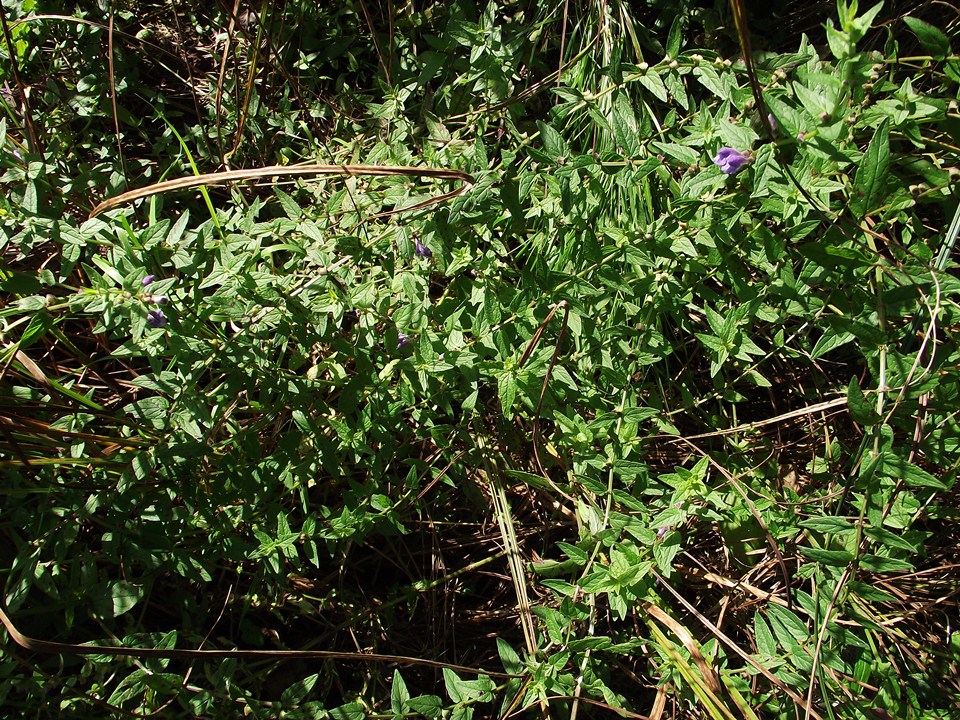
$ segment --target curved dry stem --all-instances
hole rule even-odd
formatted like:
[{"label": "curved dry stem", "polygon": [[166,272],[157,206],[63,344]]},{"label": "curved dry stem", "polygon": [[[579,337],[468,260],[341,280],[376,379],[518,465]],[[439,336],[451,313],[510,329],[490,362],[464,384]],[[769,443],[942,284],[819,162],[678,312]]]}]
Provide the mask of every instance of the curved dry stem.
[{"label": "curved dry stem", "polygon": [[213,650],[167,649],[61,643],[35,639],[21,633],[1,607],[0,621],[16,644],[29,651],[51,654],[129,656],[140,658],[174,658],[200,660],[220,660],[230,658],[239,658],[269,660],[319,659],[340,660],[354,660],[370,662],[380,661],[451,669],[458,672],[506,678],[523,677],[516,675],[494,672],[426,659],[403,656],[367,653],[312,650]]},{"label": "curved dry stem", "polygon": [[311,164],[300,166],[269,166],[258,168],[226,171],[185,177],[159,182],[149,186],[123,193],[100,203],[90,213],[90,218],[140,199],[168,192],[248,180],[254,180],[273,177],[299,177],[329,175],[346,177],[367,176],[378,177],[401,176],[430,178],[461,182],[460,187],[406,207],[377,213],[374,217],[383,217],[401,212],[418,210],[459,196],[474,185],[474,178],[465,172],[441,168],[404,166],[380,166]]}]

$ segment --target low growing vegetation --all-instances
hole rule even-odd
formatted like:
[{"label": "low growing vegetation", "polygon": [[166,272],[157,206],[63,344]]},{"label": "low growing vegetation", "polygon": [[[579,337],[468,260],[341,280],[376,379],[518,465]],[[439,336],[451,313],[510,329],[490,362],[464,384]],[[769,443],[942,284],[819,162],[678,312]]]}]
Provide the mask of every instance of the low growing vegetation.
[{"label": "low growing vegetation", "polygon": [[0,705],[7,717],[412,718],[604,717],[819,720],[954,719],[960,716],[958,470],[960,386],[958,13],[944,3],[831,4],[608,0],[282,3],[79,2],[72,16],[45,0],[3,1],[0,157],[0,573],[5,631],[0,646]]}]

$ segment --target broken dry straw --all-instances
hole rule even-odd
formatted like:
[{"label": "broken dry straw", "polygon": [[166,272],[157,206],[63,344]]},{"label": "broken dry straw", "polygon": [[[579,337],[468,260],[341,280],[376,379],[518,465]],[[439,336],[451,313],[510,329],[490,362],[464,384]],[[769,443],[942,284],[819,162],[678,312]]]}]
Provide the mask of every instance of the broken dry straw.
[{"label": "broken dry straw", "polygon": [[274,177],[296,177],[330,175],[349,177],[367,176],[378,177],[401,176],[427,178],[462,182],[460,186],[451,191],[437,195],[409,206],[379,213],[373,217],[384,216],[401,212],[418,210],[458,196],[474,185],[474,179],[469,174],[455,170],[426,167],[397,166],[335,165],[311,164],[300,166],[277,166],[203,174],[164,181],[142,188],[126,192],[106,200],[95,207],[90,214],[91,218],[110,210],[147,197],[172,191]]}]

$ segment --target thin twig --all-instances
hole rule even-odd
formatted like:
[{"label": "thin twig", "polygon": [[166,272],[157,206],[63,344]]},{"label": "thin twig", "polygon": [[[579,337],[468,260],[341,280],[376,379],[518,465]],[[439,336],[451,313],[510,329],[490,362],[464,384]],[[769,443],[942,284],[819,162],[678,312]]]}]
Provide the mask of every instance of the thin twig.
[{"label": "thin twig", "polygon": [[385,216],[405,211],[417,210],[458,196],[473,186],[474,178],[465,172],[440,168],[403,166],[379,166],[311,164],[302,166],[269,166],[261,168],[228,171],[190,176],[160,182],[143,188],[130,191],[101,202],[90,213],[91,218],[117,207],[151,196],[175,190],[181,190],[240,181],[285,176],[297,177],[323,175],[334,175],[346,177],[363,176],[392,176],[425,177],[444,180],[461,181],[462,185],[454,190],[406,207],[378,213],[374,217]]},{"label": "thin twig", "polygon": [[272,660],[322,659],[373,662],[381,661],[407,665],[422,665],[430,667],[451,669],[458,672],[504,678],[523,677],[519,675],[496,672],[432,660],[406,656],[369,653],[311,650],[209,650],[142,648],[123,646],[108,646],[52,642],[29,637],[20,632],[4,610],[0,607],[0,622],[6,629],[15,643],[26,650],[49,654],[125,656],[129,657],[208,660],[219,660],[232,658]]}]

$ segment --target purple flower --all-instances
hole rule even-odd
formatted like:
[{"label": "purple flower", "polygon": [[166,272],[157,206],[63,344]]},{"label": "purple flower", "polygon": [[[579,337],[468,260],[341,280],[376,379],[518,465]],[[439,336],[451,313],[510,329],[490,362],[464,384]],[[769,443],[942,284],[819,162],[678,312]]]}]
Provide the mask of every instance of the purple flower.
[{"label": "purple flower", "polygon": [[156,309],[158,310],[149,310],[147,317],[147,324],[152,328],[163,328],[167,323],[167,319],[162,310]]},{"label": "purple flower", "polygon": [[142,282],[142,286],[146,287],[147,286],[151,284],[154,280],[155,279],[155,275],[151,274],[143,278]]},{"label": "purple flower", "polygon": [[746,164],[751,161],[749,155],[729,147],[722,147],[713,161],[717,165],[718,165],[723,173],[730,175],[734,175]]},{"label": "purple flower", "polygon": [[779,129],[778,123],[775,117],[771,111],[767,116],[770,127],[774,134],[778,133]]},{"label": "purple flower", "polygon": [[397,349],[400,349],[406,346],[411,342],[411,337],[403,333],[398,333]]},{"label": "purple flower", "polygon": [[168,296],[164,295],[154,295],[152,298],[153,302],[158,305],[163,305],[168,304],[169,300]]},{"label": "purple flower", "polygon": [[418,239],[415,239],[415,252],[416,256],[424,258],[430,258],[433,254],[431,250]]}]

